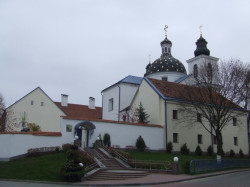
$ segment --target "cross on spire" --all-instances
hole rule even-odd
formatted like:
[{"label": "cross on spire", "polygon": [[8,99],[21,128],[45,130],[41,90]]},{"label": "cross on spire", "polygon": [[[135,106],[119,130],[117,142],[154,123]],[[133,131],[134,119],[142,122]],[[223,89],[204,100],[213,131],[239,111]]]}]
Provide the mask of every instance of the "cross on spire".
[{"label": "cross on spire", "polygon": [[168,26],[166,24],[164,28],[165,32],[165,36],[167,36],[167,32]]},{"label": "cross on spire", "polygon": [[147,55],[149,56],[149,63],[151,63],[151,54]]},{"label": "cross on spire", "polygon": [[204,26],[200,25],[199,30],[200,28],[200,35],[202,35],[202,27]]}]

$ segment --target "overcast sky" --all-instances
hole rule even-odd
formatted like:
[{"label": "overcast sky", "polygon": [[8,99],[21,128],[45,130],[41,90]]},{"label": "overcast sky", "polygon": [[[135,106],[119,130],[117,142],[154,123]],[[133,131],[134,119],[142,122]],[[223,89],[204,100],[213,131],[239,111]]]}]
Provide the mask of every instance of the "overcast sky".
[{"label": "overcast sky", "polygon": [[250,0],[244,0],[195,0],[61,0],[0,0],[0,68],[1,72],[0,85],[0,92],[4,97],[7,107],[34,89],[39,86],[55,101],[60,101],[62,94],[69,94],[69,103],[87,104],[90,96],[96,98],[96,104],[101,107],[101,91],[128,75],[143,76],[145,72],[145,68],[149,61],[148,55],[151,54],[151,61],[156,60],[161,54],[160,42],[164,39],[164,26],[168,24],[168,39],[172,41],[172,55],[183,63],[187,67],[186,61],[194,56],[195,44],[200,34],[199,26],[203,25],[202,33],[208,44],[210,55],[222,59],[236,58],[250,63]]}]

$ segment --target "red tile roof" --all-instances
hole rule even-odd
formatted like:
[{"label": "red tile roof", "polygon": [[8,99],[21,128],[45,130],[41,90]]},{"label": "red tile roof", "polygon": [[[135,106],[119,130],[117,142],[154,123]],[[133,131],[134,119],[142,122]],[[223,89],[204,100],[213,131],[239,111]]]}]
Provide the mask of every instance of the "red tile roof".
[{"label": "red tile roof", "polygon": [[74,118],[66,116],[64,116],[63,119],[70,119],[85,120],[98,122],[113,123],[120,124],[125,125],[123,124],[127,125],[142,126],[150,127],[154,127],[163,128],[163,126],[162,125],[152,124],[139,123],[125,122],[121,121],[105,120],[99,119],[83,118]]},{"label": "red tile roof", "polygon": [[[210,104],[216,104],[220,105],[222,101],[225,107],[226,106],[234,108],[242,108],[223,97],[212,90],[209,91],[208,88],[204,87],[198,87],[171,82],[148,78],[148,79],[155,87],[158,91],[166,97],[170,98],[174,98],[188,101],[192,101]],[[209,94],[211,94],[211,97],[209,97]]]},{"label": "red tile roof", "polygon": [[62,136],[61,132],[23,132],[17,131],[19,132],[15,131],[11,131],[13,132],[0,132],[0,134],[24,134],[28,135],[43,136]]},{"label": "red tile roof", "polygon": [[55,102],[55,103],[66,115],[72,119],[86,118],[93,119],[101,119],[102,117],[102,108],[100,107],[95,107],[95,109],[89,109],[89,107],[85,105],[72,104],[68,104],[68,106],[62,106],[60,102]]}]

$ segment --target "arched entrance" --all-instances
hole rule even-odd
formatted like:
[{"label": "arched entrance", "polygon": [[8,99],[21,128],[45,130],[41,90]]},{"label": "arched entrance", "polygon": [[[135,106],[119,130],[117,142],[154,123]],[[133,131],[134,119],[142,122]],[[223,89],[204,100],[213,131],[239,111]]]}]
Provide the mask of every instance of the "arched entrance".
[{"label": "arched entrance", "polygon": [[89,147],[89,140],[94,131],[95,127],[96,128],[94,124],[92,122],[88,121],[86,121],[78,123],[75,127],[75,135],[77,135],[80,141],[80,145],[82,148]]}]

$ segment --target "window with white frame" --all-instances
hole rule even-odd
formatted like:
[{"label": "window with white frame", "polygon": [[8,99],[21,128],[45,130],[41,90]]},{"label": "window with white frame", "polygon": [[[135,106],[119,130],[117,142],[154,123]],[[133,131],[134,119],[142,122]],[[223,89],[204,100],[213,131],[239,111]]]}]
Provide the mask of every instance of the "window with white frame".
[{"label": "window with white frame", "polygon": [[112,97],[110,100],[109,98],[108,107],[108,111],[112,111],[113,109],[114,102]]}]

